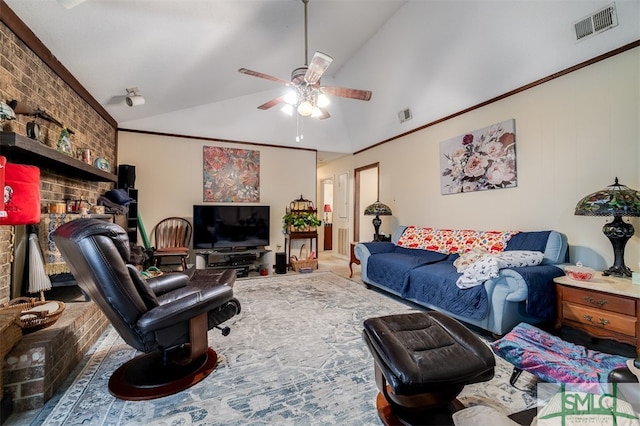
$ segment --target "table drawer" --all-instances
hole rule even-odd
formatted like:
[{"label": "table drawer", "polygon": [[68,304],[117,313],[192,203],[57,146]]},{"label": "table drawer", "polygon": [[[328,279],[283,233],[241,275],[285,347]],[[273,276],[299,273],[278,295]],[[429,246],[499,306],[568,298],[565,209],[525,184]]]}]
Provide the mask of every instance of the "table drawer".
[{"label": "table drawer", "polygon": [[636,316],[636,299],[616,295],[564,286],[562,300],[565,301],[614,312],[626,315]]},{"label": "table drawer", "polygon": [[615,313],[600,309],[595,309],[579,304],[564,301],[562,307],[563,311],[562,314],[564,319],[578,322],[582,324],[602,329],[621,333],[629,336],[636,337],[636,328],[637,318],[634,316],[628,316]]}]

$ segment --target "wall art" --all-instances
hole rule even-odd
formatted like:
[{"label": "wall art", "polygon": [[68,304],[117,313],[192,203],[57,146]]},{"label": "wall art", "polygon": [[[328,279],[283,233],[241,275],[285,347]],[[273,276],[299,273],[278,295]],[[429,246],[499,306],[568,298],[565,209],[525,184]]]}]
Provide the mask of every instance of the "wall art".
[{"label": "wall art", "polygon": [[440,142],[440,160],[441,194],[448,194],[514,187],[517,187],[515,120],[511,119],[444,141]]},{"label": "wall art", "polygon": [[243,149],[205,146],[203,150],[203,201],[208,202],[260,202],[260,151]]}]

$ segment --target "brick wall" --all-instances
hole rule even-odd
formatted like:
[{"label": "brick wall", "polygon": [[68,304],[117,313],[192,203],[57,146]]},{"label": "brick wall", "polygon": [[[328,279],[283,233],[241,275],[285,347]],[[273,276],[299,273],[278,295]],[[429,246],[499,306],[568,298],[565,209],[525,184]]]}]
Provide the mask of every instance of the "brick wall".
[{"label": "brick wall", "polygon": [[108,321],[94,303],[69,303],[60,319],[50,327],[25,336],[4,360],[4,389],[13,396],[13,408],[16,412],[40,408],[52,396],[82,359],[85,353],[107,327]]},{"label": "brick wall", "polygon": [[[111,164],[113,173],[116,162],[116,128],[106,120],[51,68],[4,23],[0,21],[0,100],[18,100],[20,104],[45,111],[74,132],[71,138],[74,151],[79,148],[91,148],[94,158],[103,157]],[[41,204],[44,208],[50,202],[61,201],[68,199],[84,199],[94,204],[99,196],[114,186],[110,183],[90,182],[68,178],[51,169],[41,169]],[[0,303],[10,300],[11,269],[13,258],[13,226],[0,226]],[[36,119],[43,133],[42,142],[55,150],[61,128],[40,118]],[[16,120],[5,122],[4,130],[26,135],[26,124],[35,118],[25,115],[18,115]]]}]

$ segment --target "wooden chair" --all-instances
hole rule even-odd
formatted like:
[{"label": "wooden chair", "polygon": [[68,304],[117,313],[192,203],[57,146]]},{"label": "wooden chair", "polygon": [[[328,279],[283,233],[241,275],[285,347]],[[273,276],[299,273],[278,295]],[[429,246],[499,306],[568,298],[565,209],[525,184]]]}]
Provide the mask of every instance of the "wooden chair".
[{"label": "wooden chair", "polygon": [[187,260],[189,253],[189,245],[192,233],[192,226],[190,222],[184,218],[174,217],[170,217],[160,221],[156,226],[154,231],[155,247],[153,255],[154,259],[154,265],[159,268],[163,258],[170,257],[180,257],[180,263],[182,270],[187,270]]}]

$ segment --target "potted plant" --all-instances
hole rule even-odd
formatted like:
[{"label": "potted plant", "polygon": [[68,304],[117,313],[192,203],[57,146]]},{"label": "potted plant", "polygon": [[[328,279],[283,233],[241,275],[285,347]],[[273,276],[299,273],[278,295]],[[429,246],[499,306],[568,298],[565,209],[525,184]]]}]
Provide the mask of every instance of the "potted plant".
[{"label": "potted plant", "polygon": [[283,233],[313,231],[316,227],[321,225],[322,221],[318,219],[315,210],[303,211],[297,211],[287,211],[283,218]]}]

